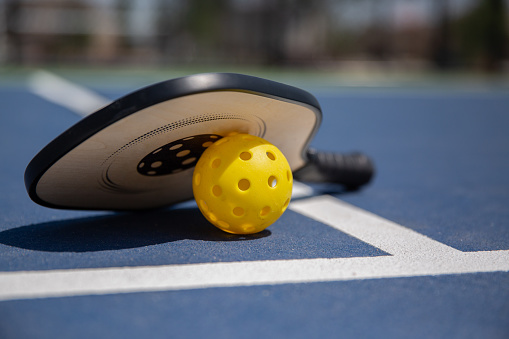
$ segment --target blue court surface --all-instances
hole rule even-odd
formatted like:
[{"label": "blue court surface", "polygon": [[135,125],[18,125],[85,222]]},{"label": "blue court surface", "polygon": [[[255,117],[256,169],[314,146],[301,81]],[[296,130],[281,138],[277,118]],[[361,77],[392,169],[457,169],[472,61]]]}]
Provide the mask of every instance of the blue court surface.
[{"label": "blue court surface", "polygon": [[[270,228],[254,236],[228,235],[210,225],[192,202],[161,210],[136,213],[91,212],[48,209],[30,201],[23,183],[24,168],[41,148],[81,118],[68,108],[37,95],[27,79],[0,84],[0,338],[317,338],[340,337],[365,338],[509,338],[509,90],[507,86],[429,84],[425,86],[357,87],[309,84],[304,79],[288,82],[313,92],[321,104],[324,115],[322,126],[311,144],[318,149],[341,152],[359,150],[372,157],[378,170],[372,183],[358,191],[347,192],[333,185],[297,184],[289,210]],[[112,100],[138,88],[125,83],[103,86],[98,82],[88,86],[92,91]]]}]

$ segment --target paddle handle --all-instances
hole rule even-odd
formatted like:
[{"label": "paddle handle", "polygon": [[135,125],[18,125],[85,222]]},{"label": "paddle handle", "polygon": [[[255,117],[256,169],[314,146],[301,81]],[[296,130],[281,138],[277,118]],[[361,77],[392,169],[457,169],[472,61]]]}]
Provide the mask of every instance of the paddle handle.
[{"label": "paddle handle", "polygon": [[307,152],[308,164],[294,173],[294,179],[306,182],[330,182],[343,185],[350,190],[354,190],[368,183],[372,178],[375,172],[374,165],[370,158],[363,154],[359,153],[342,154],[329,152],[323,152],[310,148]]}]

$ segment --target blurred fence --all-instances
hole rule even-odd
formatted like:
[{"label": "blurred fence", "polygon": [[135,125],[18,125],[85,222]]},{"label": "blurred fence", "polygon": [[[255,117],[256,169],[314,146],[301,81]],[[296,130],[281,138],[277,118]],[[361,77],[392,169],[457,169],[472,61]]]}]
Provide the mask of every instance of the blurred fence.
[{"label": "blurred fence", "polygon": [[330,66],[363,63],[375,63],[384,67],[430,69],[480,69],[488,71],[502,71],[506,66],[508,48],[508,0],[229,0],[0,0],[0,63],[7,65],[45,65],[49,64],[90,65],[148,65],[152,66],[194,64],[266,65]]}]

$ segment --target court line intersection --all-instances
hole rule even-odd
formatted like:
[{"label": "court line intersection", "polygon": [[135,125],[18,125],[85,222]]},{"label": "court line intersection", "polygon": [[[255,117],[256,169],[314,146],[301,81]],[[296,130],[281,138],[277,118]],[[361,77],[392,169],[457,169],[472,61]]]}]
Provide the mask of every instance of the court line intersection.
[{"label": "court line intersection", "polygon": [[485,272],[509,271],[509,250],[462,252],[388,220],[327,195],[323,195],[297,200],[289,205],[292,210],[357,238],[390,254],[386,256],[371,257],[302,259],[172,265],[35,271],[7,272],[0,273],[0,300],[7,300],[141,292],[199,289],[208,288],[336,281],[459,274]]}]

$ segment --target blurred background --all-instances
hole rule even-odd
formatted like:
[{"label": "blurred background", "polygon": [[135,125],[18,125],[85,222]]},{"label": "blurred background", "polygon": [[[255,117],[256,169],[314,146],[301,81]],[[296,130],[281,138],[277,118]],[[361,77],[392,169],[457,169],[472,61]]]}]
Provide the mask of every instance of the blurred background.
[{"label": "blurred background", "polygon": [[505,74],[509,72],[508,50],[509,12],[509,0],[225,0],[0,0],[0,67],[50,67],[54,66],[87,67],[191,67],[195,66],[266,67],[318,70],[390,70],[420,72],[464,71],[485,74]]}]

